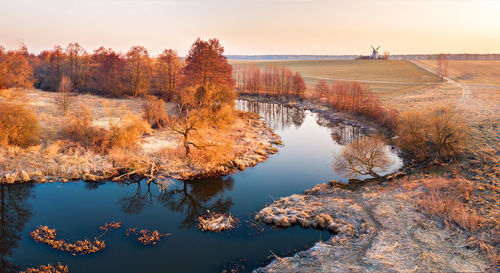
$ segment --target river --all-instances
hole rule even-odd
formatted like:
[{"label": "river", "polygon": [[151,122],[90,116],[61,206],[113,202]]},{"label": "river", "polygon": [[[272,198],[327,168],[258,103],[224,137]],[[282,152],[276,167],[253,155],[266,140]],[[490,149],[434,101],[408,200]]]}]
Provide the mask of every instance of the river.
[{"label": "river", "polygon": [[[316,241],[328,239],[331,235],[325,231],[295,227],[284,230],[253,223],[254,214],[268,203],[281,197],[296,193],[332,179],[347,181],[333,171],[332,162],[342,143],[348,142],[361,134],[361,129],[348,125],[324,126],[325,122],[314,113],[296,108],[285,107],[279,104],[238,101],[237,108],[254,111],[262,115],[270,127],[281,136],[284,145],[279,148],[279,152],[257,166],[225,177],[186,182],[174,181],[165,189],[153,184],[148,185],[144,182],[117,183],[111,182],[89,183],[81,181],[62,183],[1,185],[0,206],[0,272],[17,272],[19,268],[51,263],[68,265],[71,272],[220,272],[225,269],[239,269],[244,272],[267,263],[276,255],[286,256],[311,246]],[[71,241],[97,237],[103,232],[98,227],[109,221],[121,221],[123,228],[115,231],[110,231],[102,237],[106,243],[106,249],[93,254],[75,256],[52,249],[46,245],[34,242],[28,234],[41,224],[56,229],[59,238]],[[208,210],[233,214],[240,219],[239,228],[228,232],[218,233],[202,232],[196,228],[197,217]],[[131,238],[125,236],[125,228],[155,229],[172,235],[165,237],[155,246],[143,246]]]}]

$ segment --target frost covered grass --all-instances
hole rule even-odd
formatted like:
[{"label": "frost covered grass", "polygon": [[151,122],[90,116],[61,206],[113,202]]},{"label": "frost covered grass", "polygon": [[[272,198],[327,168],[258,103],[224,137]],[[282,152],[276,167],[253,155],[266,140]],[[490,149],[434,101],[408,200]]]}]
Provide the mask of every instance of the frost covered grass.
[{"label": "frost covered grass", "polygon": [[216,232],[220,232],[230,230],[236,228],[239,221],[238,218],[234,217],[231,214],[225,215],[226,214],[208,212],[207,215],[201,216],[198,217],[198,223],[197,227],[203,231]]}]

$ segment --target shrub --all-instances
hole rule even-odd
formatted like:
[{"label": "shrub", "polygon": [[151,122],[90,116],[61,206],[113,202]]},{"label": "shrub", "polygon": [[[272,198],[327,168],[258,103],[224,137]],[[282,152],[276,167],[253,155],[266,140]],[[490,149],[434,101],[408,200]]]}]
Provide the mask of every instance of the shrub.
[{"label": "shrub", "polygon": [[335,171],[348,177],[356,177],[359,175],[369,175],[373,177],[380,177],[379,172],[385,172],[393,162],[389,155],[385,142],[381,139],[377,137],[362,137],[364,138],[354,140],[352,143],[344,146],[339,156],[335,157],[334,166]]},{"label": "shrub", "polygon": [[143,105],[144,119],[150,124],[153,129],[162,128],[166,126],[167,116],[166,107],[164,101],[154,96],[147,96],[147,97]]},{"label": "shrub", "polygon": [[448,159],[457,155],[464,147],[467,137],[467,127],[460,115],[449,106],[440,106],[433,108],[429,108],[419,112],[412,111],[406,112],[401,115],[397,125],[396,132],[398,136],[396,140],[399,147],[413,155],[417,160],[440,159]]},{"label": "shrub", "polygon": [[120,121],[115,124],[110,122],[110,129],[108,130],[93,125],[92,120],[93,118],[89,110],[86,106],[81,106],[79,110],[73,115],[70,118],[66,126],[62,130],[63,137],[78,143],[99,153],[108,153],[110,149],[117,147],[118,148],[127,148],[135,146],[139,142],[141,135],[148,131],[149,127],[140,117],[129,113],[120,117]]},{"label": "shrub", "polygon": [[41,129],[38,120],[34,114],[19,104],[14,104],[0,103],[0,145],[13,145],[23,147],[25,147],[39,143]]}]

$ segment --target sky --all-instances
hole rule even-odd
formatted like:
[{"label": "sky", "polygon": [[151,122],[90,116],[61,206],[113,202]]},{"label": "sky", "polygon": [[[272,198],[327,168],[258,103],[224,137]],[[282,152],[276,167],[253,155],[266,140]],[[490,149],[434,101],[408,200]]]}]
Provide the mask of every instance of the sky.
[{"label": "sky", "polygon": [[58,44],[64,47],[71,42],[77,42],[90,52],[101,46],[125,52],[133,45],[144,45],[153,56],[168,48],[176,49],[181,56],[186,54],[191,44],[199,37],[203,39],[218,38],[228,54],[326,54],[331,55],[354,54],[371,54],[370,45],[381,46],[380,52],[388,51],[392,54],[441,53],[500,53],[500,0],[352,0],[346,1],[332,0],[89,0],[0,0],[0,44],[9,49],[17,48],[22,42],[33,52],[49,49]]}]

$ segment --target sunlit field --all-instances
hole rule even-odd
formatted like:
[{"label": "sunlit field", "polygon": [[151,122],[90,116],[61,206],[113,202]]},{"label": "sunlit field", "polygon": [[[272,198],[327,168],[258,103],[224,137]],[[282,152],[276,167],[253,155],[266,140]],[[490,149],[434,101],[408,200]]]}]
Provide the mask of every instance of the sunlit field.
[{"label": "sunlit field", "polygon": [[262,67],[268,65],[283,65],[295,72],[301,73],[308,87],[312,88],[319,80],[323,79],[329,82],[337,81],[341,80],[356,81],[364,83],[371,87],[375,92],[400,91],[409,89],[413,89],[427,85],[438,84],[440,81],[439,77],[421,68],[409,61],[387,60],[318,60],[296,61],[243,61],[233,60],[229,62],[237,69],[252,64]]}]

